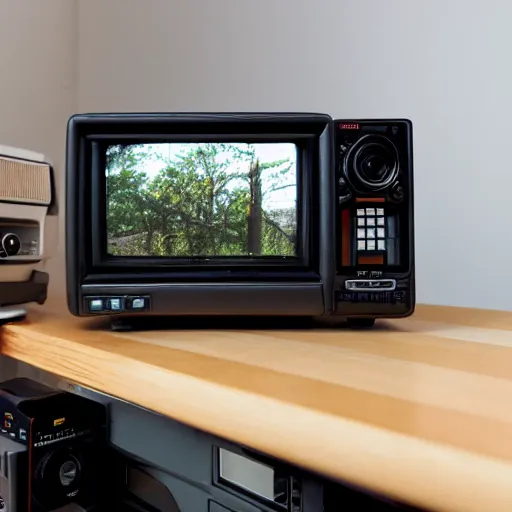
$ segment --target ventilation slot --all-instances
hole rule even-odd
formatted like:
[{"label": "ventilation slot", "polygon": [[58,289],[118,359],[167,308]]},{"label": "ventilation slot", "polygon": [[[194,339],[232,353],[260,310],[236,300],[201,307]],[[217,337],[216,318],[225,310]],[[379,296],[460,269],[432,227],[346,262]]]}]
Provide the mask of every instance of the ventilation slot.
[{"label": "ventilation slot", "polygon": [[27,162],[0,157],[0,202],[4,201],[22,203],[42,205],[49,205],[51,202],[51,169],[48,164]]}]

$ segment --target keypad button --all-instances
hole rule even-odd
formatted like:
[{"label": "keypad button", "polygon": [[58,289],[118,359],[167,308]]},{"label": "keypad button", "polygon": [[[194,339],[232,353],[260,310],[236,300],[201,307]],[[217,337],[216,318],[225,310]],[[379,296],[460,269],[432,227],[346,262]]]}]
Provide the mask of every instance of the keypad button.
[{"label": "keypad button", "polygon": [[357,220],[357,225],[360,226],[365,226],[365,218],[363,217],[358,217]]},{"label": "keypad button", "polygon": [[357,216],[363,216],[363,218],[365,214],[365,210],[363,209],[357,209]]},{"label": "keypad button", "polygon": [[371,228],[370,228],[368,229],[367,230],[367,234],[366,232],[367,238],[375,238],[375,229]]},{"label": "keypad button", "polygon": [[385,224],[385,218],[383,217],[378,217],[377,220],[377,225],[380,226],[384,226]]},{"label": "keypad button", "polygon": [[364,240],[365,236],[365,230],[363,229],[358,229],[357,232],[357,237],[361,239],[362,237]]},{"label": "keypad button", "polygon": [[384,228],[377,228],[377,238],[385,238],[385,232]]},{"label": "keypad button", "polygon": [[375,240],[368,240],[367,243],[367,249],[370,250],[375,250]]},{"label": "keypad button", "polygon": [[370,226],[375,226],[375,218],[371,217],[372,218],[367,218],[367,225]]},{"label": "keypad button", "polygon": [[378,250],[383,251],[386,249],[386,244],[385,240],[378,240],[377,247]]},{"label": "keypad button", "polygon": [[367,249],[366,248],[366,244],[365,240],[358,240],[358,242],[357,247],[359,251]]},{"label": "keypad button", "polygon": [[366,215],[369,216],[375,216],[375,209],[373,208],[366,208]]}]

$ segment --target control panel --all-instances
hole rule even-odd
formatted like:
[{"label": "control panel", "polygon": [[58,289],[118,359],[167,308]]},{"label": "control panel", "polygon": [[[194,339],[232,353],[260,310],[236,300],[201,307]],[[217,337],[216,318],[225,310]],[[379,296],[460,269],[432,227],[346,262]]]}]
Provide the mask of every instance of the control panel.
[{"label": "control panel", "polygon": [[337,314],[351,318],[362,318],[367,319],[408,316],[414,309],[414,243],[412,160],[412,127],[409,121],[397,119],[346,121],[335,121],[336,169],[336,181],[338,189],[338,212],[336,218],[336,252],[337,266],[335,278],[335,310]]},{"label": "control panel", "polygon": [[85,296],[85,313],[90,314],[107,314],[134,313],[148,312],[150,308],[150,296],[128,296]]}]

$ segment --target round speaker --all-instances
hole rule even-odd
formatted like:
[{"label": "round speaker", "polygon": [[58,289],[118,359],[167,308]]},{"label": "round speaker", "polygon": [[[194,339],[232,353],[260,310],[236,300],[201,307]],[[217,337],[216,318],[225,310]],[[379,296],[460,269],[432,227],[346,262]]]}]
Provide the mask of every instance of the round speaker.
[{"label": "round speaker", "polygon": [[83,474],[83,460],[79,453],[71,448],[67,448],[46,453],[38,464],[34,474],[33,489],[33,497],[41,504],[45,506],[52,507],[65,503],[78,494]]},{"label": "round speaker", "polygon": [[399,157],[397,149],[390,139],[381,135],[365,135],[356,141],[350,148],[345,156],[343,168],[345,175],[356,191],[364,192],[373,192],[385,189],[394,183],[398,175],[399,169]]}]

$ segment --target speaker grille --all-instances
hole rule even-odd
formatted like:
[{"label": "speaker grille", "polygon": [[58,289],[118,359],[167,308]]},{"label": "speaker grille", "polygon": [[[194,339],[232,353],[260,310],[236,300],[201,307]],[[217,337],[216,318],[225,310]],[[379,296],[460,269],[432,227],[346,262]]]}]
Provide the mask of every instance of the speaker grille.
[{"label": "speaker grille", "polygon": [[42,205],[50,205],[52,197],[51,176],[51,169],[49,165],[45,163],[30,162],[21,160],[17,160],[4,157],[0,157],[0,201],[23,203]]}]

